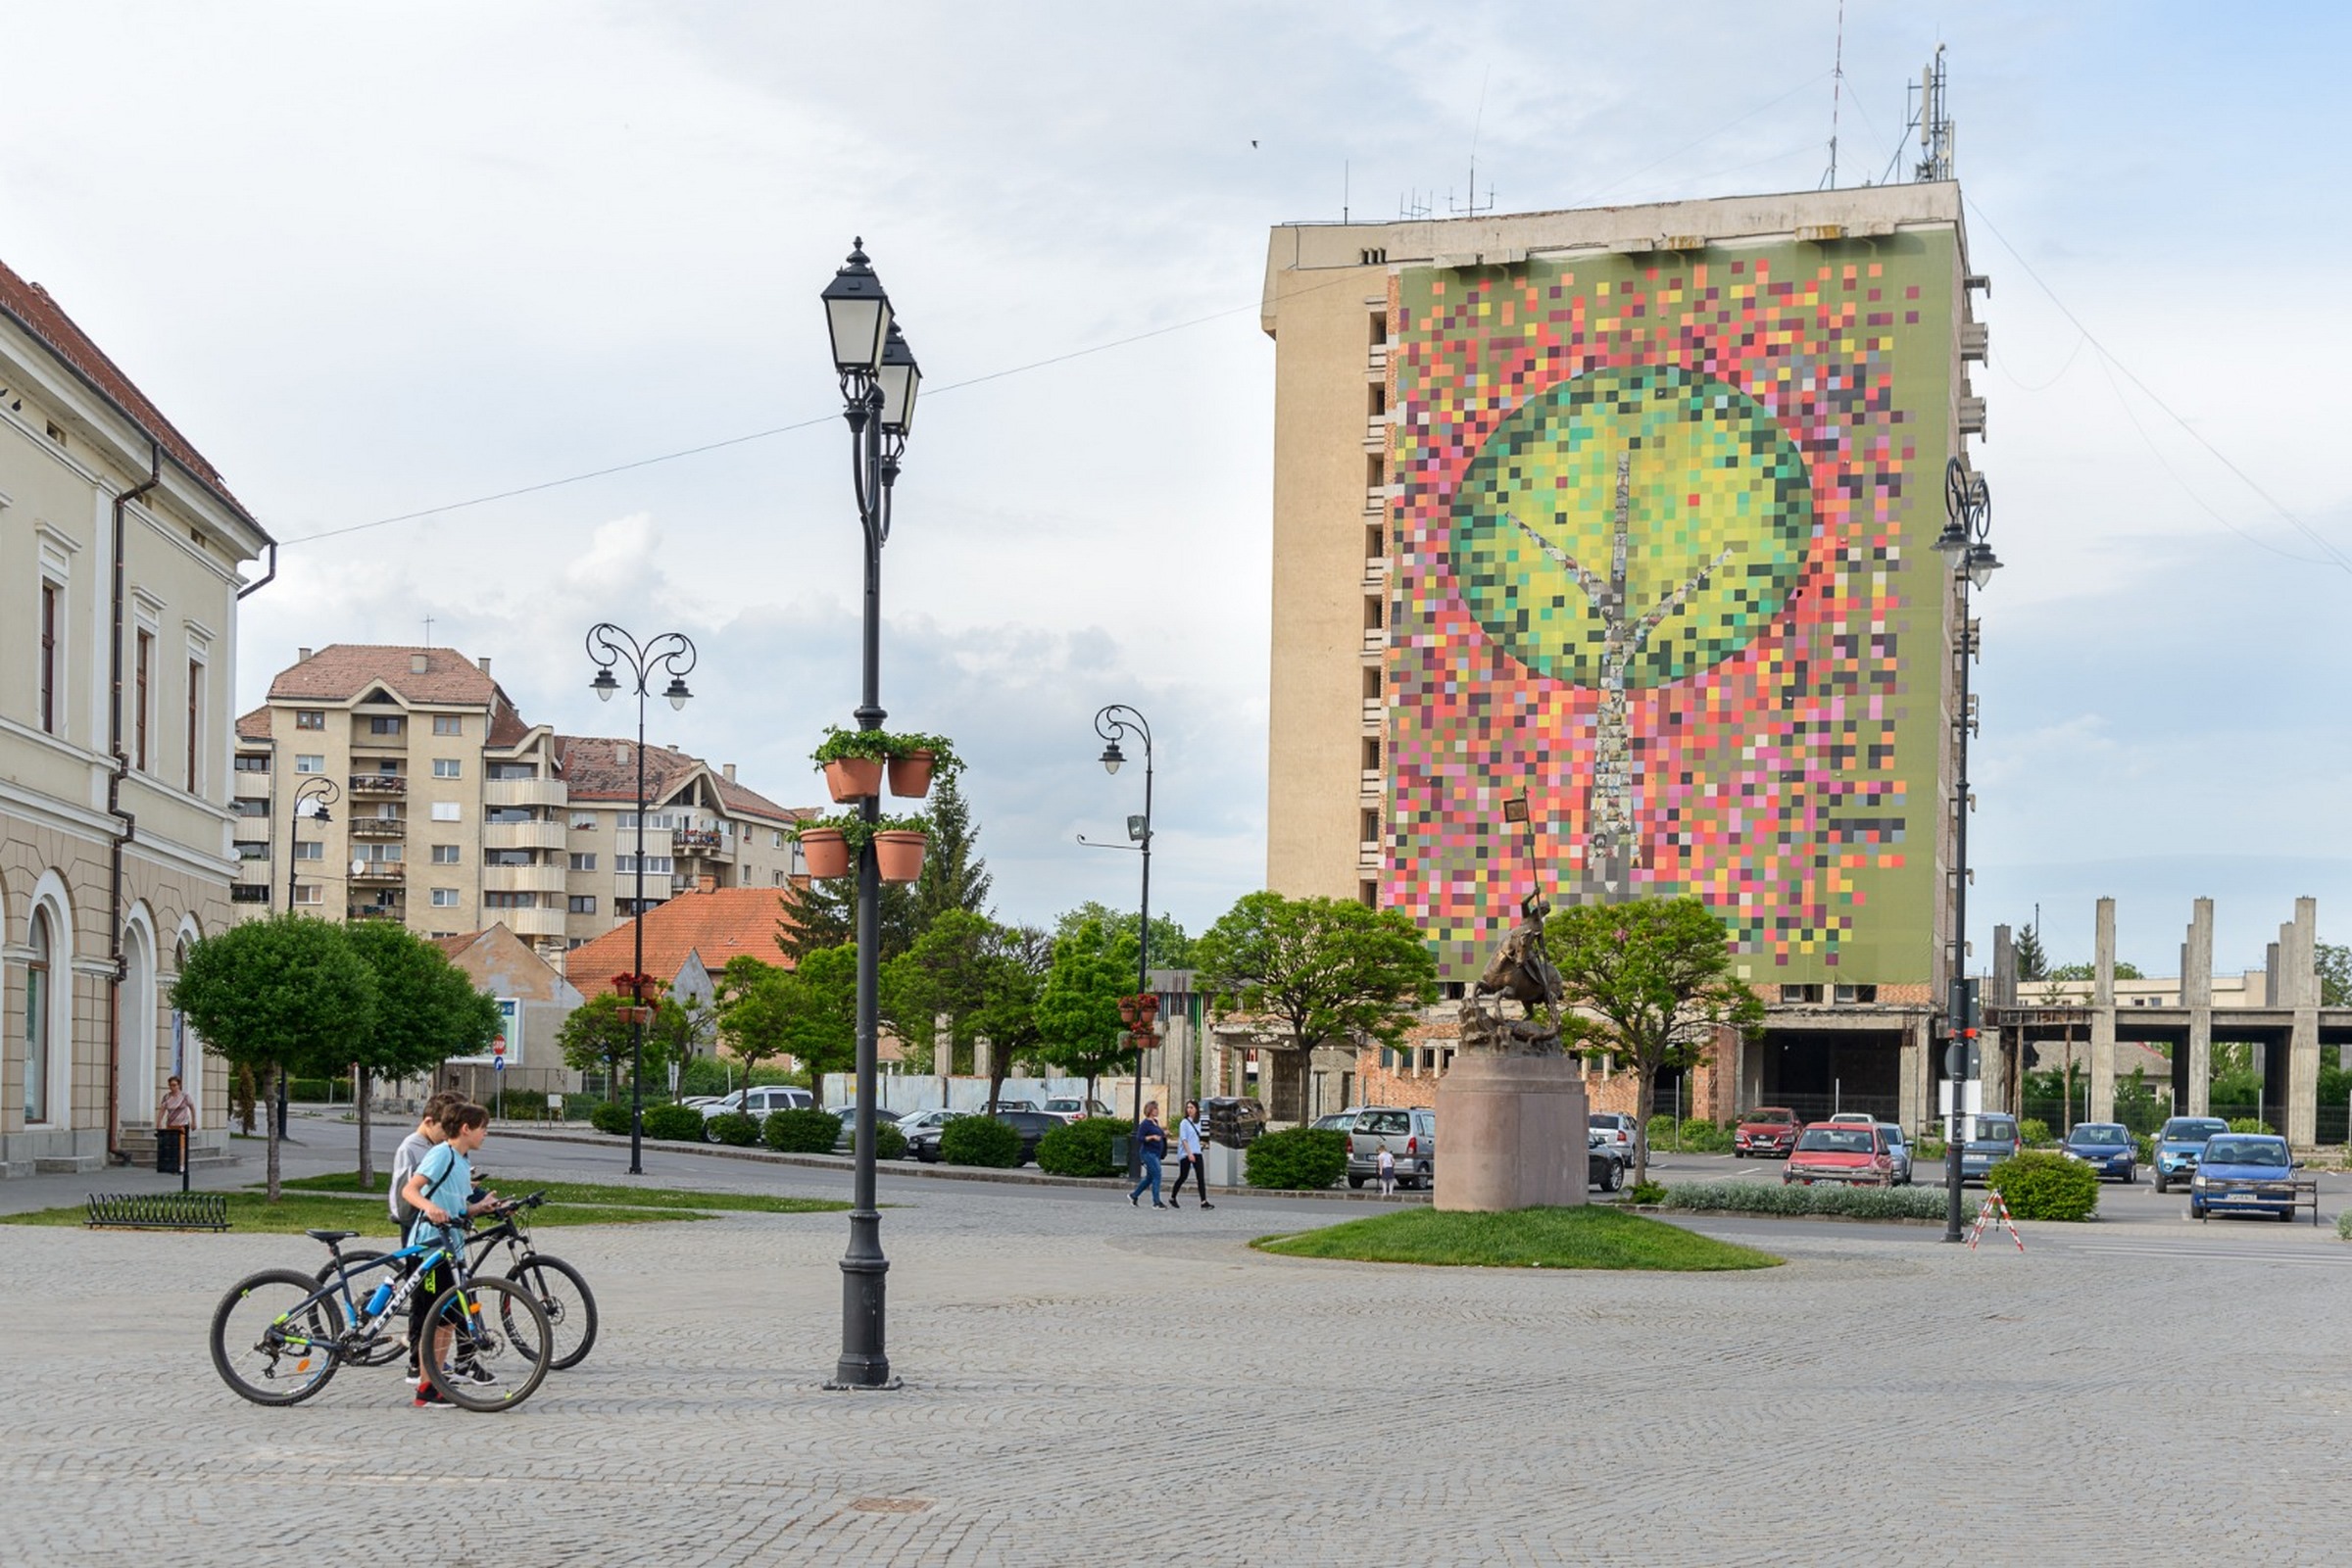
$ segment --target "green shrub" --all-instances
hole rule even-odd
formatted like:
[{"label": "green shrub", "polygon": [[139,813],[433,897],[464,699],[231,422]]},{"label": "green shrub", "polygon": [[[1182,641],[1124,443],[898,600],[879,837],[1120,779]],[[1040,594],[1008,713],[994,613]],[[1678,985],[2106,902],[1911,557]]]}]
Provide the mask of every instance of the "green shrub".
[{"label": "green shrub", "polygon": [[875,1154],[876,1160],[895,1160],[905,1158],[908,1140],[894,1122],[876,1121]]},{"label": "green shrub", "polygon": [[2236,1117],[2229,1120],[2228,1127],[2230,1132],[2239,1134],[2275,1135],[2275,1129],[2265,1121],[2251,1117]]},{"label": "green shrub", "polygon": [[645,1135],[650,1138],[700,1143],[706,1140],[706,1121],[697,1107],[672,1104],[647,1105],[643,1112]]},{"label": "green shrub", "polygon": [[[1734,1148],[1734,1124],[1719,1124],[1702,1118],[1687,1118],[1680,1125],[1681,1148],[1687,1152],[1713,1153],[1729,1153]],[[1653,1141],[1652,1151],[1657,1147]]]},{"label": "green shrub", "polygon": [[811,1087],[807,1074],[778,1067],[756,1067],[747,1075],[739,1075],[739,1083],[754,1087],[772,1086]]},{"label": "green shrub", "polygon": [[595,1130],[612,1135],[625,1135],[631,1131],[631,1115],[627,1106],[612,1102],[596,1102],[588,1117]]},{"label": "green shrub", "polygon": [[2352,1208],[2340,1213],[2336,1228],[2340,1240],[2352,1241]]},{"label": "green shrub", "polygon": [[566,1120],[592,1119],[594,1108],[604,1102],[600,1097],[590,1093],[580,1092],[564,1094],[558,1119]]},{"label": "green shrub", "polygon": [[1038,1146],[1036,1161],[1041,1170],[1051,1174],[1078,1177],[1115,1176],[1123,1173],[1122,1163],[1113,1156],[1113,1139],[1131,1134],[1134,1123],[1121,1118],[1092,1117],[1078,1120],[1047,1133]]},{"label": "green shrub", "polygon": [[1644,1181],[1628,1189],[1626,1201],[1637,1204],[1654,1204],[1662,1202],[1666,1196],[1666,1187],[1655,1181]]},{"label": "green shrub", "polygon": [[2017,1219],[2079,1221],[2088,1218],[2098,1205],[2099,1176],[2086,1162],[2049,1152],[2026,1151],[1993,1165],[1986,1175],[1986,1187],[1999,1193],[2011,1216]]},{"label": "green shrub", "polygon": [[1646,1126],[1646,1139],[1648,1147],[1653,1151],[1667,1151],[1675,1148],[1678,1134],[1678,1124],[1672,1115],[1663,1113],[1652,1116]]},{"label": "green shrub", "polygon": [[756,1117],[740,1112],[728,1112],[708,1118],[704,1125],[710,1140],[719,1144],[734,1147],[753,1147],[761,1140],[761,1125]]},{"label": "green shrub", "polygon": [[548,1112],[549,1096],[543,1092],[531,1091],[508,1091],[503,1093],[494,1092],[490,1104],[495,1113],[506,1119],[534,1121],[545,1119]]},{"label": "green shrub", "polygon": [[780,1152],[808,1153],[833,1152],[841,1133],[843,1121],[836,1115],[819,1107],[798,1107],[770,1112],[761,1130],[761,1140],[769,1148]]},{"label": "green shrub", "polygon": [[1914,1147],[1914,1164],[1945,1161],[1948,1147],[1940,1134],[1928,1134],[1922,1136]]},{"label": "green shrub", "polygon": [[2052,1140],[2048,1123],[2038,1118],[2026,1118],[2019,1122],[2020,1141],[2026,1146],[2038,1148],[2051,1144]]},{"label": "green shrub", "polygon": [[1871,1219],[1938,1219],[1945,1216],[1947,1196],[1939,1189],[1852,1187],[1829,1185],[1806,1187],[1748,1181],[1726,1181],[1666,1188],[1661,1203],[1668,1209],[1730,1211],[1788,1216],[1827,1215]]},{"label": "green shrub", "polygon": [[679,1093],[685,1096],[724,1096],[742,1084],[742,1072],[712,1057],[696,1056],[683,1063],[680,1070]]},{"label": "green shrub", "polygon": [[1247,1147],[1245,1180],[1252,1188],[1280,1190],[1318,1190],[1330,1187],[1346,1173],[1348,1142],[1346,1133],[1308,1128],[1294,1128],[1262,1135]]},{"label": "green shrub", "polygon": [[965,1115],[948,1123],[943,1130],[939,1145],[941,1161],[953,1164],[1011,1168],[1021,1164],[1020,1134],[1013,1127],[991,1116]]},{"label": "green shrub", "polygon": [[2140,1134],[2134,1140],[2138,1162],[2150,1165],[2156,1159],[2155,1141],[2152,1135]]}]

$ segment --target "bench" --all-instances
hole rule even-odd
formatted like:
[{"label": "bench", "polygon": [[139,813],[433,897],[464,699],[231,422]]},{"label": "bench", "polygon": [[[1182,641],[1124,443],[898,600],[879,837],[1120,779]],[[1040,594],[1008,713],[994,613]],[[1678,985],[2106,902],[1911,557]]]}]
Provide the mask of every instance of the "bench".
[{"label": "bench", "polygon": [[89,1196],[84,1228],[108,1229],[226,1231],[229,1227],[224,1194],[171,1193],[154,1195]]}]

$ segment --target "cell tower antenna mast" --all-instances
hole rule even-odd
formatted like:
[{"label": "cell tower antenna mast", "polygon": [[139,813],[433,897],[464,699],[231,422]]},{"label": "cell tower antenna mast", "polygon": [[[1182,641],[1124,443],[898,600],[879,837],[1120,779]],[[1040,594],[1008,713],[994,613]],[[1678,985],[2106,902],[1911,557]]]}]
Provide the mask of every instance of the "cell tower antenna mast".
[{"label": "cell tower antenna mast", "polygon": [[1823,186],[1835,190],[1838,184],[1838,142],[1842,87],[1842,40],[1844,0],[1839,0],[1834,59],[1833,120],[1832,134],[1829,143],[1829,166]]},{"label": "cell tower antenna mast", "polygon": [[1491,186],[1484,207],[1479,203],[1476,179],[1476,154],[1479,137],[1483,127],[1483,108],[1491,74],[1491,67],[1483,80],[1475,121],[1469,160],[1469,180],[1466,206],[1456,206],[1448,199],[1449,212],[1455,217],[1475,217],[1494,210],[1494,193]]},{"label": "cell tower antenna mast", "polygon": [[1954,179],[1956,128],[1948,108],[1945,46],[1939,43],[1931,62],[1923,70],[1920,85],[1921,97],[1919,120],[1921,158],[1914,171],[1918,181],[1938,181]]}]

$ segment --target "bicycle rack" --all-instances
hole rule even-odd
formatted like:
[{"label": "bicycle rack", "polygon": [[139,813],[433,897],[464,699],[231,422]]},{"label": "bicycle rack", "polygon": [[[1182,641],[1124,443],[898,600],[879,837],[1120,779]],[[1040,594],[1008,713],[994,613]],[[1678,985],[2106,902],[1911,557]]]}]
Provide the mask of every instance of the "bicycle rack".
[{"label": "bicycle rack", "polygon": [[84,1228],[226,1231],[229,1227],[224,1194],[171,1193],[158,1195],[106,1196],[90,1195]]}]

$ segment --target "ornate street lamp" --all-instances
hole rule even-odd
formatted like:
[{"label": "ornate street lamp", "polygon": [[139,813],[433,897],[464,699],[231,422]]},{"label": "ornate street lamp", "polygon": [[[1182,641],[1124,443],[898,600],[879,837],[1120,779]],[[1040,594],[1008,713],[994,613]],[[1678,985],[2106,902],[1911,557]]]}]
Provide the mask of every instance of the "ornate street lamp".
[{"label": "ornate street lamp", "polygon": [[[664,669],[672,675],[664,694],[674,710],[681,710],[691,697],[683,676],[696,665],[697,652],[691,640],[679,633],[667,631],[643,644],[614,623],[600,622],[587,633],[586,648],[599,667],[590,687],[602,701],[609,701],[623,688],[614,675],[615,664],[631,669],[637,702],[633,941],[632,975],[642,975],[645,856],[644,821],[647,809],[645,756],[645,711],[651,678]],[[641,988],[631,999],[631,1127],[629,1175],[642,1175],[642,1048],[647,1007]]]},{"label": "ornate street lamp", "polygon": [[[1153,766],[1152,737],[1145,717],[1130,706],[1113,703],[1095,714],[1095,728],[1106,743],[1100,760],[1106,772],[1115,776],[1126,760],[1120,745],[1122,738],[1141,737],[1146,767],[1143,814],[1128,817],[1128,838],[1141,853],[1141,883],[1137,1001],[1141,1003],[1149,994],[1149,881],[1151,857]],[[1143,1028],[1130,1032],[1136,1054],[1133,1115],[1139,1123],[1142,1117],[1145,1045],[1152,1037],[1148,1016]],[[1134,1175],[1140,1161],[1140,1142],[1130,1139],[1129,1174]],[[1152,996],[1150,1005],[1155,1011],[1158,1000]]]},{"label": "ornate street lamp", "polygon": [[[302,806],[307,800],[318,803],[312,818],[321,823],[332,821],[328,808],[340,799],[340,788],[331,777],[316,776],[296,786],[291,801],[286,852],[287,862],[288,913],[294,912],[297,887],[297,869],[295,825],[302,817]],[[276,1073],[275,1117],[279,1139],[287,1138],[290,1116],[287,1072],[282,1069]]]},{"label": "ornate street lamp", "polygon": [[[863,541],[862,695],[855,715],[860,730],[877,730],[887,716],[879,702],[880,562],[890,532],[892,494],[919,390],[921,372],[859,241],[821,295],[852,442],[854,490]],[[857,873],[856,1106],[853,1201],[848,1249],[840,1264],[844,1279],[842,1348],[830,1389],[896,1389],[901,1384],[890,1372],[886,1347],[886,1259],[880,1244],[875,1160],[875,1107],[878,1097],[877,1020],[880,878],[869,827],[879,818],[879,800],[869,795],[859,805],[860,815],[869,826],[858,855]]]},{"label": "ornate street lamp", "polygon": [[1947,1003],[1946,1075],[1952,1097],[1947,1122],[1947,1243],[1963,1241],[1963,1099],[1970,1046],[1977,1032],[1966,976],[1966,897],[1968,881],[1968,817],[1972,806],[1968,770],[1969,742],[1976,728],[1970,692],[1970,670],[1978,652],[1975,625],[1970,613],[1971,591],[1984,589],[2000,564],[1988,544],[1990,510],[1988,484],[1955,457],[1947,463],[1947,524],[1935,546],[1948,564],[1961,603],[1956,649],[1959,655],[1959,701],[1952,717],[1957,779],[1953,799],[1955,847]]}]

